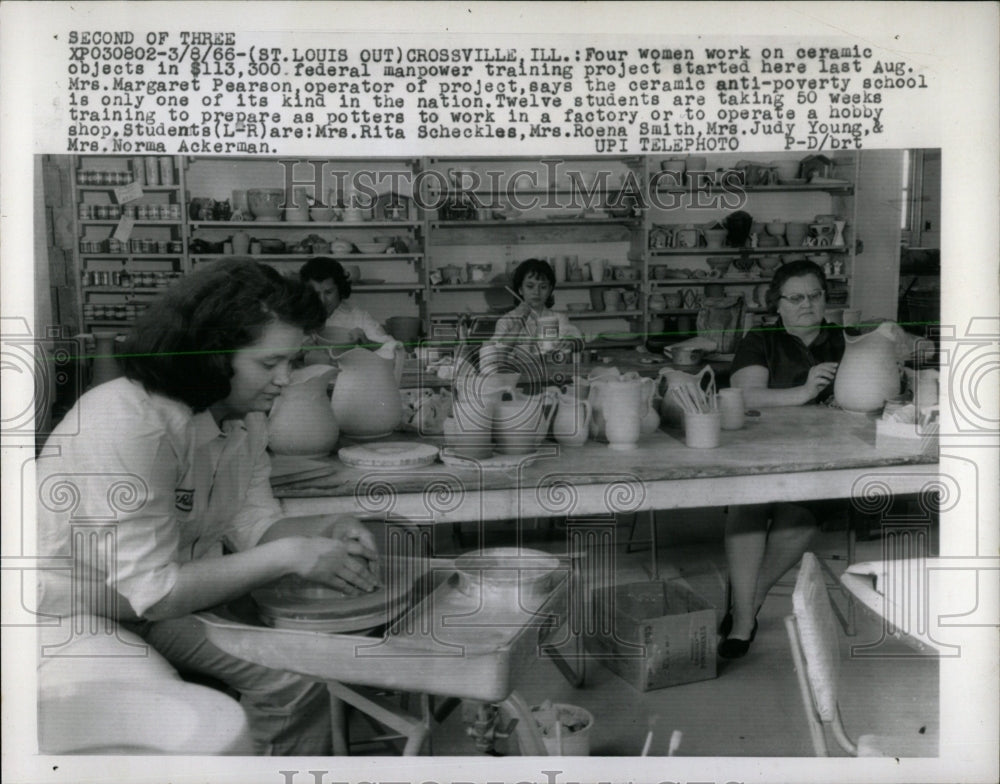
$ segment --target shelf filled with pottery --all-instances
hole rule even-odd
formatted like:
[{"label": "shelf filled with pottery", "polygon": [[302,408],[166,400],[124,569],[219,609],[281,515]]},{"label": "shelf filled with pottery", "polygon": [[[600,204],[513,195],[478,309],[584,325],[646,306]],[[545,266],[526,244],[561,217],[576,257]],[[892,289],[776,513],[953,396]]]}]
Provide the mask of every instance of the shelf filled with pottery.
[{"label": "shelf filled with pottery", "polygon": [[175,158],[168,156],[119,157],[115,156],[89,156],[75,158],[73,196],[80,313],[83,329],[106,326],[126,327],[147,308],[154,297],[186,271],[182,194],[183,180]]}]

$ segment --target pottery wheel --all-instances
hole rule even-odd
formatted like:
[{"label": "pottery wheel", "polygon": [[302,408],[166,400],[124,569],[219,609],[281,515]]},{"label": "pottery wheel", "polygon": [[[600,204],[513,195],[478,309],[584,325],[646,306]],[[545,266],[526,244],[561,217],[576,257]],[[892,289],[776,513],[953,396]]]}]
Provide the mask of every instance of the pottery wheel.
[{"label": "pottery wheel", "polygon": [[350,595],[318,583],[291,576],[250,592],[257,605],[261,620],[271,626],[282,628],[297,628],[331,632],[347,632],[364,630],[383,625],[394,620],[393,616],[406,608],[403,600],[409,587],[397,586],[391,596],[385,584],[370,593]]}]

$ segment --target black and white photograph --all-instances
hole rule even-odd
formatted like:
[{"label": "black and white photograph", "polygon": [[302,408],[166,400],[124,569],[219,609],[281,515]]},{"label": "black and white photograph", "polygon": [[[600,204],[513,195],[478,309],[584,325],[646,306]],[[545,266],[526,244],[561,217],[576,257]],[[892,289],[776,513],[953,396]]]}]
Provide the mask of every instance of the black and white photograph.
[{"label": "black and white photograph", "polygon": [[[998,481],[997,6],[917,3],[903,22],[877,4],[437,3],[57,3],[3,8],[3,201],[4,777],[15,782],[184,781],[342,782],[995,781],[997,773]],[[46,55],[38,74],[24,65],[30,38]],[[947,18],[936,56],[922,49]],[[959,62],[972,42],[982,64]]]}]

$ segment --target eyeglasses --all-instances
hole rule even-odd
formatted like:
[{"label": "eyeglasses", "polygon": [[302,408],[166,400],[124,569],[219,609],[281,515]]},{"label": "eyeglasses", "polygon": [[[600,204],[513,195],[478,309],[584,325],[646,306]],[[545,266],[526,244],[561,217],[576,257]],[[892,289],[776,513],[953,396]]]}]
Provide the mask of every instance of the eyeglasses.
[{"label": "eyeglasses", "polygon": [[780,295],[779,299],[784,299],[794,305],[800,305],[806,301],[807,298],[810,303],[821,301],[825,296],[824,290],[820,290],[807,294]]}]

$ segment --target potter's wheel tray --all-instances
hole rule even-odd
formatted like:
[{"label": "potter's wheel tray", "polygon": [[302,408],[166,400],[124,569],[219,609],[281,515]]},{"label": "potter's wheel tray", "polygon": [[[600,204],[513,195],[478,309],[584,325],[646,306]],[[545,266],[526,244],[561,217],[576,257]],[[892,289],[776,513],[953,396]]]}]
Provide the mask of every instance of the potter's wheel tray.
[{"label": "potter's wheel tray", "polygon": [[346,633],[371,629],[392,621],[405,607],[405,602],[400,600],[407,594],[400,586],[391,598],[385,585],[369,593],[353,596],[323,585],[296,577],[288,577],[250,592],[258,608],[260,619],[271,627],[319,631],[331,633]]},{"label": "potter's wheel tray", "polygon": [[405,468],[414,468],[429,465],[437,459],[439,450],[436,446],[415,442],[383,442],[346,447],[339,450],[338,456],[343,463],[352,467],[373,470],[389,470]]}]

